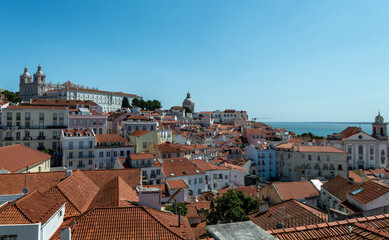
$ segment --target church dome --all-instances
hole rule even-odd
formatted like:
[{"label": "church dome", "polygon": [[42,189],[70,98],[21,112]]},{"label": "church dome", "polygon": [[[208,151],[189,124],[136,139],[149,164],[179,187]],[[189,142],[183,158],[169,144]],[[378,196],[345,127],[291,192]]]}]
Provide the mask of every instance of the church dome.
[{"label": "church dome", "polygon": [[43,76],[44,74],[43,75],[41,64],[40,66],[39,64],[38,69],[36,73],[37,76]]},{"label": "church dome", "polygon": [[25,67],[23,75],[23,77],[30,77],[30,74],[28,73],[28,69],[29,68]]},{"label": "church dome", "polygon": [[187,97],[183,102],[182,106],[185,107],[189,108],[193,113],[194,111],[194,106],[195,104],[193,100],[190,95],[190,92],[189,94],[188,92]]},{"label": "church dome", "polygon": [[380,114],[379,112],[378,114],[375,118],[375,123],[379,123],[380,124],[384,123],[384,119]]}]

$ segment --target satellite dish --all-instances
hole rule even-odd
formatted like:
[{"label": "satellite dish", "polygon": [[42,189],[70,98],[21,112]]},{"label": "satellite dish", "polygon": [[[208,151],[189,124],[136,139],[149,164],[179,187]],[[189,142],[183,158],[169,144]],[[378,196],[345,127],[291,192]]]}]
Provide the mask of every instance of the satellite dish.
[{"label": "satellite dish", "polygon": [[22,190],[23,195],[24,194],[28,194],[28,190],[25,186]]}]

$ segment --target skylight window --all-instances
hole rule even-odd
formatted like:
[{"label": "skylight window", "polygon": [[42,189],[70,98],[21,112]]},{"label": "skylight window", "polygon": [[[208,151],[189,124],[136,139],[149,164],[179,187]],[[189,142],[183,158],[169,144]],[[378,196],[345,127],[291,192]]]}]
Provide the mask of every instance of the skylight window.
[{"label": "skylight window", "polygon": [[194,170],[198,173],[200,173],[200,171],[198,170]]},{"label": "skylight window", "polygon": [[360,188],[356,190],[355,190],[352,192],[350,193],[353,195],[355,195],[363,191],[365,189]]},{"label": "skylight window", "polygon": [[169,174],[172,176],[175,176],[175,174],[173,173]]}]

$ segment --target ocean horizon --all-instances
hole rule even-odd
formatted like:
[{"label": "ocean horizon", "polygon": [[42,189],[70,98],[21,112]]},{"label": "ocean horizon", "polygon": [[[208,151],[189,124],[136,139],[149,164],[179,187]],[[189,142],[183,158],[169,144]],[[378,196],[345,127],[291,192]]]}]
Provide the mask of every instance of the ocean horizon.
[{"label": "ocean horizon", "polygon": [[315,135],[325,137],[334,133],[339,133],[348,127],[361,127],[362,130],[368,134],[372,134],[372,127],[371,122],[263,122],[266,124],[274,128],[279,128],[286,129],[299,135],[303,133],[307,133],[310,132]]}]

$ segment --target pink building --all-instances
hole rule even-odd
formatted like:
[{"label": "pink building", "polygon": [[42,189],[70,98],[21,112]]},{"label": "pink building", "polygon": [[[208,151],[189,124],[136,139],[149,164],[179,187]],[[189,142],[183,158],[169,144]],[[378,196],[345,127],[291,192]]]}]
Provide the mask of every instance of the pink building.
[{"label": "pink building", "polygon": [[250,146],[252,143],[254,146],[258,145],[258,141],[262,141],[265,140],[266,136],[266,133],[263,131],[259,129],[253,128],[255,129],[251,129],[245,128],[243,132],[243,135],[247,140]]},{"label": "pink building", "polygon": [[107,132],[107,116],[86,108],[80,108],[76,109],[70,109],[69,112],[69,128],[72,129],[89,129],[93,130],[95,134],[106,134]]}]

